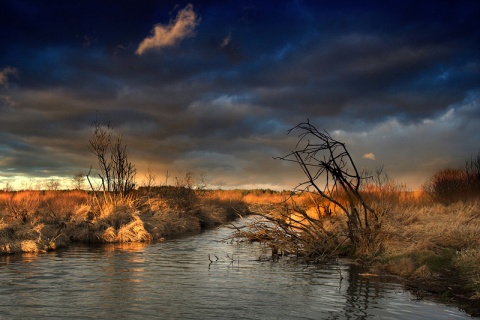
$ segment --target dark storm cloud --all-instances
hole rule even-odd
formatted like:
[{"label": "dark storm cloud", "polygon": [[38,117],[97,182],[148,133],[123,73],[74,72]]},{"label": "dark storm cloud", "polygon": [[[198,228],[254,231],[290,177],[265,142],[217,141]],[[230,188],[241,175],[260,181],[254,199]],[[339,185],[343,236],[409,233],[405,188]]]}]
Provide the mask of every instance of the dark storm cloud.
[{"label": "dark storm cloud", "polygon": [[[396,35],[388,34],[382,29],[377,30],[367,27],[380,18],[360,15],[354,18],[359,21],[368,18],[368,24],[359,26],[355,29],[342,30],[328,29],[321,32],[321,36],[310,43],[301,47],[293,47],[277,62],[274,53],[268,60],[267,69],[261,73],[261,80],[255,79],[266,87],[261,91],[262,103],[278,107],[297,108],[304,112],[315,109],[318,115],[341,114],[344,109],[349,113],[351,108],[357,111],[351,116],[366,118],[379,116],[376,112],[370,112],[369,106],[373,107],[373,111],[380,106],[385,109],[381,116],[405,114],[409,117],[421,117],[432,114],[437,110],[442,109],[463,97],[465,86],[473,86],[478,78],[478,72],[466,70],[465,65],[472,62],[478,63],[478,57],[472,55],[467,59],[469,49],[473,50],[477,49],[475,42],[478,36],[471,32],[468,41],[455,38],[459,34],[452,34],[452,38],[440,39],[436,41],[421,42],[417,39],[419,34],[428,39],[437,36],[425,21],[409,26],[410,33]],[[379,21],[378,25],[390,30],[392,22]],[[405,21],[399,20],[396,25],[403,30]],[[447,24],[439,30],[453,27]],[[431,35],[424,35],[430,31]]]},{"label": "dark storm cloud", "polygon": [[[158,170],[204,170],[212,185],[256,185],[287,186],[288,180],[298,182],[297,171],[271,158],[289,152],[297,136],[286,136],[287,129],[308,118],[319,127],[333,132],[350,144],[362,165],[397,163],[390,168],[400,177],[424,177],[423,173],[407,168],[413,161],[403,150],[418,154],[415,167],[431,173],[441,164],[452,163],[471,153],[478,135],[474,129],[479,123],[480,49],[479,4],[473,1],[445,2],[372,2],[365,4],[349,1],[323,3],[316,1],[197,1],[185,2],[157,1],[73,2],[13,0],[0,3],[0,36],[3,45],[0,51],[0,94],[1,172],[13,176],[68,176],[95,163],[87,148],[92,120],[108,121],[123,134],[141,173],[149,162]],[[145,40],[148,44],[139,55],[139,48]]]}]

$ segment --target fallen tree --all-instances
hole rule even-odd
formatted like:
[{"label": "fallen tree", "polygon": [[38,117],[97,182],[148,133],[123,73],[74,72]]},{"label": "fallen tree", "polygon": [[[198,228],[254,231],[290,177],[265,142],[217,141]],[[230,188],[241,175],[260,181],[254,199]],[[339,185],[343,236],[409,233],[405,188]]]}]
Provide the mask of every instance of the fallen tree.
[{"label": "fallen tree", "polygon": [[237,235],[249,237],[249,239],[267,242],[272,248],[274,253],[279,251],[307,256],[319,256],[343,254],[352,254],[357,256],[370,257],[376,255],[381,249],[380,233],[383,216],[387,210],[376,210],[367,199],[362,185],[382,181],[380,171],[373,175],[367,175],[358,170],[345,144],[335,139],[326,131],[321,132],[307,120],[290,129],[288,133],[299,132],[298,141],[294,150],[285,156],[276,159],[292,162],[300,166],[306,178],[304,182],[299,183],[294,190],[296,195],[309,195],[310,204],[302,206],[297,204],[295,195],[285,200],[281,208],[258,208],[260,218],[242,230],[238,230]]}]

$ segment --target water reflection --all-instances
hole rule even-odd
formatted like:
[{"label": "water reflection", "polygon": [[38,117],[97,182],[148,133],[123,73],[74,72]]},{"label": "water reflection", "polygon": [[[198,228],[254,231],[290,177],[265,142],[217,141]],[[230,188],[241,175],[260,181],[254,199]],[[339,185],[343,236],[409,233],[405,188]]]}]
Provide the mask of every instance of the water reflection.
[{"label": "water reflection", "polygon": [[467,315],[455,309],[423,301],[417,301],[399,285],[388,280],[361,276],[357,267],[345,261],[329,262],[321,266],[303,265],[290,261],[282,260],[278,262],[258,261],[258,257],[268,255],[270,250],[260,244],[229,244],[217,241],[225,238],[230,230],[221,228],[198,236],[155,244],[133,244],[90,247],[78,246],[62,251],[37,256],[33,255],[14,256],[0,258],[0,314],[3,319],[39,318],[124,319],[398,319],[470,319]]}]

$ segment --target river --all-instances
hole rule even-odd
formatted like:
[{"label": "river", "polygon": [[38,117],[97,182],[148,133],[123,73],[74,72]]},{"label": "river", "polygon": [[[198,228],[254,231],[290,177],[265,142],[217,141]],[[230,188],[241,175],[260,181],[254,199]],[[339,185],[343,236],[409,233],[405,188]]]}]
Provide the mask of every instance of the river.
[{"label": "river", "polygon": [[387,279],[370,278],[360,275],[356,266],[344,261],[331,262],[320,265],[305,265],[282,259],[278,262],[262,261],[270,252],[258,242],[253,244],[223,241],[231,232],[227,227],[221,227],[195,236],[160,243],[93,246],[76,245],[64,250],[38,255],[28,254],[0,257],[0,319],[410,319],[471,319],[468,315],[456,308],[416,298],[399,284]]}]

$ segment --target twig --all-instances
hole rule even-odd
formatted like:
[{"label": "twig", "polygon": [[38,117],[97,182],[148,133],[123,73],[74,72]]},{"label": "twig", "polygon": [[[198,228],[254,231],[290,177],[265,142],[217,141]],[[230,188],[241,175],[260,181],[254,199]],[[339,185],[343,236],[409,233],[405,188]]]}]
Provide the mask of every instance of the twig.
[{"label": "twig", "polygon": [[337,266],[337,270],[338,272],[340,277],[340,281],[342,281],[344,277],[343,276],[340,268],[338,267]]}]

